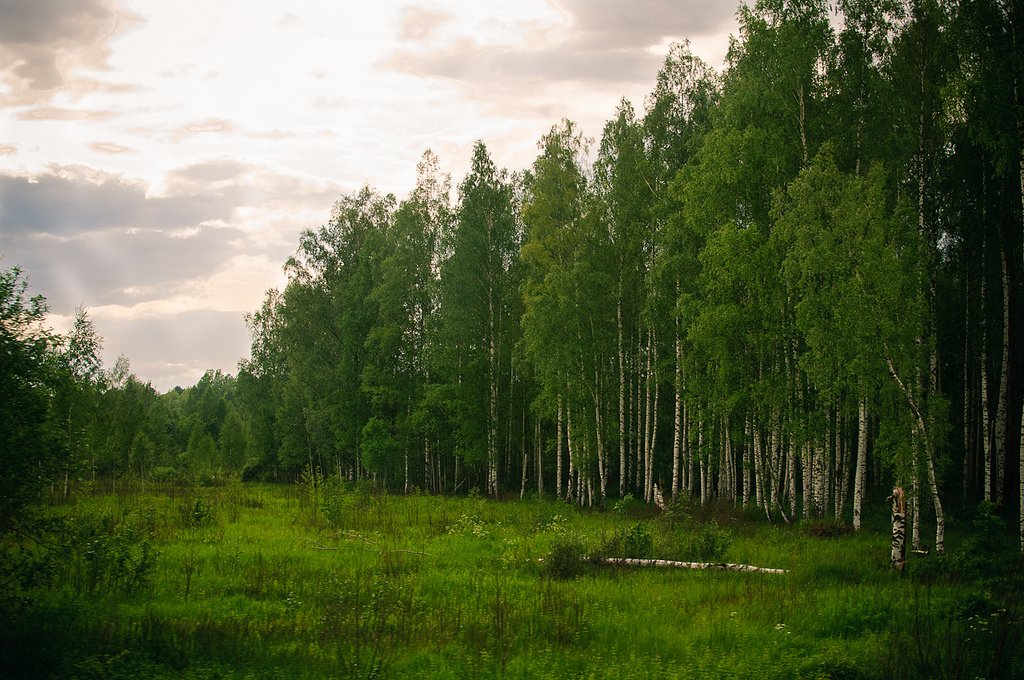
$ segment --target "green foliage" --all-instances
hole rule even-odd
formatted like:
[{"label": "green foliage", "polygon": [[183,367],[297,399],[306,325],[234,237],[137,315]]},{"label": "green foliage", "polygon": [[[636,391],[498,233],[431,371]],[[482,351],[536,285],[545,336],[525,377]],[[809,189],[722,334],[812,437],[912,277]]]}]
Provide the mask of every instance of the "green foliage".
[{"label": "green foliage", "polygon": [[694,560],[704,562],[719,562],[723,560],[733,541],[733,537],[731,533],[721,527],[715,522],[708,522],[701,525],[697,532],[691,539],[689,548]]},{"label": "green foliage", "polygon": [[[926,581],[894,575],[888,565],[885,532],[844,535],[824,542],[799,528],[754,523],[731,536],[730,555],[736,561],[791,569],[791,574],[776,575],[646,568],[606,568],[588,561],[597,536],[617,536],[654,546],[654,557],[686,557],[665,552],[709,527],[628,519],[613,513],[585,512],[542,499],[521,503],[422,495],[385,497],[331,480],[322,484],[321,508],[337,497],[341,520],[324,527],[298,521],[310,502],[295,486],[233,485],[184,493],[177,489],[80,497],[48,511],[55,521],[35,527],[33,541],[8,542],[3,564],[11,564],[16,549],[22,564],[16,600],[6,600],[0,635],[17,645],[0,648],[0,673],[63,677],[94,671],[117,677],[208,677],[212,675],[318,677],[341,673],[453,677],[515,673],[530,677],[628,674],[637,677],[731,674],[775,678],[854,674],[859,677],[935,675],[943,663],[972,675],[1012,677],[1020,660],[1020,609],[1014,594],[1019,587],[1000,576]],[[218,518],[204,527],[183,522],[180,511],[198,501]],[[450,530],[471,524],[487,531]]]}]

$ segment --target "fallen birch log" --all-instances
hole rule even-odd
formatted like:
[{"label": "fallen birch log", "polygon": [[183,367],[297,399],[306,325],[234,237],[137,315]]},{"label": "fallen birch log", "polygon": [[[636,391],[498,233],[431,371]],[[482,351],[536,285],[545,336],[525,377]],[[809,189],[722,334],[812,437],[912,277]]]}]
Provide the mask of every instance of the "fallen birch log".
[{"label": "fallen birch log", "polygon": [[607,557],[594,560],[601,564],[649,567],[666,567],[692,569],[705,569],[729,571],[780,574],[787,573],[787,569],[760,567],[752,565],[728,563],[686,562],[658,559],[648,559]]}]

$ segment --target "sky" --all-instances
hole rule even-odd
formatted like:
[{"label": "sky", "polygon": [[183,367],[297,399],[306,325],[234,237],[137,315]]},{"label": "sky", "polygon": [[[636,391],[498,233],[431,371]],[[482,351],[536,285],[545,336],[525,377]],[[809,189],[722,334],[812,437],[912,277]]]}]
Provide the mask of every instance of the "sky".
[{"label": "sky", "polygon": [[103,361],[108,368],[123,353],[137,376],[162,391],[194,384],[208,368],[234,373],[250,347],[243,315],[258,308],[267,289],[287,283],[281,266],[296,249],[301,229],[323,225],[338,197],[368,184],[401,200],[414,186],[416,163],[429,147],[456,185],[468,168],[473,142],[483,139],[497,164],[516,171],[531,166],[540,136],[565,117],[595,141],[623,96],[640,112],[670,43],[688,38],[693,52],[719,69],[736,25],[734,4],[717,0],[473,0],[277,1],[218,0],[0,0],[0,268],[21,267],[34,292],[48,298],[51,325],[60,332],[69,328],[78,306],[86,308],[103,340]]}]

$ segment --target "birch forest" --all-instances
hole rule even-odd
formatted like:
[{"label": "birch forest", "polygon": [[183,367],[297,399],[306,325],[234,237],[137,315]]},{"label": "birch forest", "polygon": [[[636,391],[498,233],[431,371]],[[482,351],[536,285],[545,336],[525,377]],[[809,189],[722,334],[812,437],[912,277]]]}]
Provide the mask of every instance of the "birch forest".
[{"label": "birch forest", "polygon": [[758,0],[737,8],[738,28],[721,71],[701,61],[686,42],[671,44],[644,101],[621,100],[595,139],[565,118],[541,136],[529,168],[503,169],[483,139],[474,144],[467,172],[454,180],[430,149],[419,158],[414,188],[403,198],[366,186],[338,197],[325,224],[303,230],[280,280],[244,318],[251,348],[234,375],[211,369],[194,385],[161,392],[135,376],[127,356],[103,366],[103,339],[87,309],[79,306],[67,332],[54,332],[46,300],[17,265],[0,270],[0,678],[628,677],[633,678],[1024,678],[1024,48],[1024,0]]},{"label": "birch forest", "polygon": [[470,170],[454,188],[430,150],[422,155],[415,188],[404,200],[366,188],[338,199],[328,224],[306,231],[286,267],[289,283],[248,316],[253,355],[239,367],[237,396],[251,439],[245,473],[249,478],[290,479],[306,466],[349,479],[370,478],[394,490],[520,496],[531,491],[594,507],[628,495],[653,503],[656,494],[755,506],[772,522],[829,517],[858,528],[867,503],[881,504],[894,484],[906,488],[911,544],[944,551],[944,508],[990,502],[1024,518],[1021,419],[1024,377],[1021,299],[1024,104],[1021,7],[1016,1],[761,1],[738,9],[740,28],[721,73],[694,56],[686,43],[672,45],[641,108],[623,99],[595,140],[564,119],[540,139],[532,167],[515,172],[496,167],[484,142],[476,143]]}]

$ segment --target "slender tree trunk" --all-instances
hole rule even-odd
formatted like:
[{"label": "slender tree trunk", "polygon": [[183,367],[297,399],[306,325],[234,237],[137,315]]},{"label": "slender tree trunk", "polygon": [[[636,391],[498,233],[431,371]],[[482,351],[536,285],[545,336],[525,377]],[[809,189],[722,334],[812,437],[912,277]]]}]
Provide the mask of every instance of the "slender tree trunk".
[{"label": "slender tree trunk", "polygon": [[653,362],[653,372],[651,378],[655,385],[654,390],[654,398],[651,417],[652,425],[650,441],[650,449],[647,463],[648,467],[647,477],[648,479],[648,502],[653,501],[654,467],[654,461],[657,437],[658,421],[657,415],[659,402],[660,384],[657,377],[657,351],[656,338],[652,328],[652,350],[654,355]]},{"label": "slender tree trunk", "polygon": [[790,517],[796,518],[797,508],[796,478],[797,474],[797,455],[796,446],[793,440],[792,436],[787,438],[787,448],[788,488]]},{"label": "slender tree trunk", "polygon": [[937,485],[932,452],[933,448],[928,433],[924,416],[916,400],[899,376],[890,357],[885,356],[890,375],[894,380],[906,399],[914,417],[915,428],[924,449],[926,469],[930,490],[932,494],[936,518],[936,554],[940,555],[944,554],[944,516]]},{"label": "slender tree trunk", "polygon": [[986,287],[984,272],[985,268],[985,258],[983,253],[982,260],[981,301],[980,308],[982,329],[981,334],[980,366],[982,425],[982,435],[984,464],[984,500],[992,502],[993,480],[994,468],[990,424],[990,412],[988,392],[987,347]]},{"label": "slender tree trunk", "polygon": [[535,459],[537,486],[538,497],[543,497],[543,469],[542,460],[543,446],[541,424],[540,418],[537,417],[535,423],[535,435],[534,439],[535,447]]},{"label": "slender tree trunk", "polygon": [[678,496],[680,471],[680,464],[682,429],[682,354],[679,321],[677,317],[676,322],[675,345],[675,386],[673,440],[673,465],[671,495],[674,500]]},{"label": "slender tree trunk", "polygon": [[753,463],[752,458],[751,429],[749,415],[745,423],[745,437],[743,449],[743,484],[742,499],[744,507],[749,504],[751,483],[751,478]]},{"label": "slender tree trunk", "polygon": [[858,442],[853,509],[853,527],[855,531],[860,530],[863,499],[863,494],[866,468],[868,428],[867,401],[865,397],[861,397],[859,402],[858,429]]},{"label": "slender tree trunk", "polygon": [[562,396],[559,394],[557,398],[557,414],[556,437],[556,497],[560,499],[563,498],[563,453],[562,449],[563,441],[563,403]]},{"label": "slender tree trunk", "polygon": [[496,335],[496,323],[493,296],[493,292],[489,287],[488,292],[489,379],[489,390],[488,449],[488,473],[487,490],[490,496],[496,497],[498,493],[497,427],[498,388]]},{"label": "slender tree trunk", "polygon": [[652,448],[651,443],[652,419],[652,385],[653,379],[652,363],[653,343],[651,339],[651,331],[648,329],[648,348],[646,360],[645,410],[644,429],[643,470],[643,497],[646,502],[650,503],[652,499],[652,481],[650,477],[652,469],[650,462]]},{"label": "slender tree trunk", "polygon": [[597,450],[597,457],[599,476],[599,502],[604,507],[607,491],[607,469],[606,452],[604,446],[600,395],[601,391],[601,386],[599,378],[597,357],[595,351],[594,380],[594,400],[595,426],[595,435]]},{"label": "slender tree trunk", "polygon": [[905,531],[906,501],[903,489],[897,486],[893,488],[892,499],[892,539],[891,564],[898,572],[902,573],[905,565]]},{"label": "slender tree trunk", "polygon": [[803,477],[802,478],[802,487],[803,515],[804,519],[811,519],[813,512],[813,453],[812,446],[810,441],[805,441],[803,447],[801,461]]},{"label": "slender tree trunk", "polygon": [[618,424],[619,432],[619,497],[624,497],[626,493],[627,479],[626,392],[626,381],[624,347],[624,334],[622,312],[622,289],[620,281],[616,312],[617,322],[617,342],[619,377],[619,420]]},{"label": "slender tree trunk", "polygon": [[569,484],[567,494],[567,500],[571,503],[574,499],[575,484],[578,478],[578,474],[574,474],[577,470],[577,458],[578,450],[573,435],[571,414],[573,413],[571,405],[567,408],[566,415],[566,425],[569,465]]},{"label": "slender tree trunk", "polygon": [[755,498],[758,508],[764,507],[763,497],[764,477],[762,470],[762,456],[760,431],[756,420],[752,422],[751,431],[753,442],[753,446],[754,470]]},{"label": "slender tree trunk", "polygon": [[700,453],[700,499],[702,506],[707,503],[708,473],[707,455],[704,446],[704,429],[702,419],[698,419],[698,449]]},{"label": "slender tree trunk", "polygon": [[522,461],[521,482],[520,499],[524,499],[527,482],[528,456],[528,451],[526,433],[526,410],[524,406],[521,416],[521,457]]},{"label": "slender tree trunk", "polygon": [[1009,281],[1007,257],[1005,249],[1001,244],[1000,251],[1003,302],[1002,307],[1002,351],[999,390],[995,422],[996,473],[995,477],[996,487],[994,491],[994,499],[998,502],[1003,501],[1006,482],[1006,461],[1008,449],[1008,385],[1009,363]]}]

